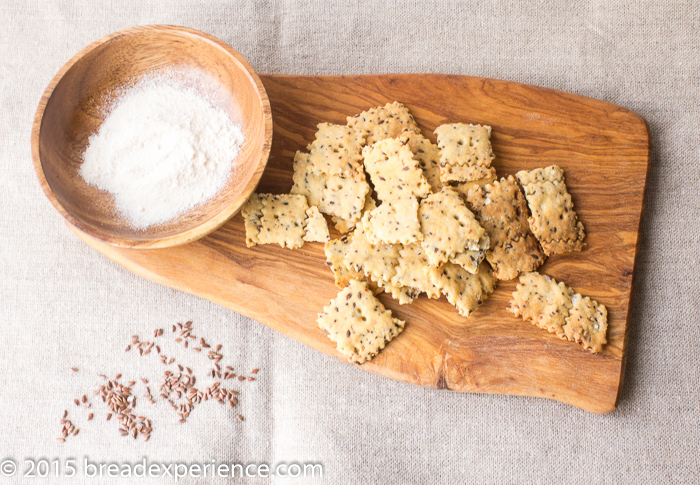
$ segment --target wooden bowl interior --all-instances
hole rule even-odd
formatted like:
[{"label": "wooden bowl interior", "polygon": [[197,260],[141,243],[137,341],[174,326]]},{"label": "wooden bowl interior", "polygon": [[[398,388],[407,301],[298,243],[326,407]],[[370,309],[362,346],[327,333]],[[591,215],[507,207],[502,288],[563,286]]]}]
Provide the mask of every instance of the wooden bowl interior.
[{"label": "wooden bowl interior", "polygon": [[[57,84],[46,106],[40,127],[39,148],[41,169],[63,215],[73,224],[85,232],[108,242],[126,239],[145,241],[167,238],[193,230],[225,211],[233,215],[245,201],[243,193],[260,164],[265,142],[264,110],[260,92],[246,67],[228,51],[208,39],[187,32],[139,31],[116,36],[88,52],[70,67]],[[224,189],[208,202],[167,223],[142,230],[133,229],[118,215],[110,195],[86,184],[78,172],[90,136],[97,132],[118,90],[129,86],[146,74],[166,72],[173,75],[187,85],[202,90],[214,104],[228,112],[233,122],[242,128],[245,140],[236,160],[232,175]]]}]

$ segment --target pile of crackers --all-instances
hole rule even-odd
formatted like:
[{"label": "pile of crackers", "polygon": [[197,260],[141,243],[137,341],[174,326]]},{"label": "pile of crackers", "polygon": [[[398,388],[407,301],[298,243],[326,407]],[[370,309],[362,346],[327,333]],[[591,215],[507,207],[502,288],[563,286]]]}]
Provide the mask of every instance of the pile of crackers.
[{"label": "pile of crackers", "polygon": [[[565,184],[563,171],[555,165],[498,179],[494,166],[490,127],[460,123],[440,125],[436,130],[437,145],[423,135],[410,112],[404,105],[394,102],[347,118],[346,125],[321,123],[307,152],[297,152],[294,159],[294,183],[289,195],[254,194],[243,209],[247,246],[274,243],[294,249],[309,241],[324,242],[327,261],[341,290],[319,316],[318,323],[343,354],[358,364],[370,359],[403,330],[405,323],[391,316],[374,294],[385,290],[401,304],[409,304],[423,292],[429,299],[445,296],[461,315],[468,318],[495,289],[497,280],[510,280],[522,275],[509,310],[562,338],[579,342],[585,348],[598,353],[606,342],[607,314],[604,306],[535,271],[549,255],[584,249],[584,229],[575,212]],[[323,214],[327,214],[342,237],[331,239]]]}]

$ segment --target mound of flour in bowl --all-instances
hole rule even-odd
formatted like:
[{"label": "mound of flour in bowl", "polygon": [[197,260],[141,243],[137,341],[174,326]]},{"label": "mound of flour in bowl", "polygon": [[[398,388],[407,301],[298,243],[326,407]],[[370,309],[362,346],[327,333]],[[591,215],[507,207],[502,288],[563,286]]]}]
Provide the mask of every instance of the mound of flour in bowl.
[{"label": "mound of flour in bowl", "polygon": [[244,138],[240,128],[235,125],[224,111],[216,108],[204,97],[193,89],[188,89],[161,79],[140,83],[125,91],[118,98],[98,132],[90,137],[80,170],[81,176],[88,184],[110,193],[121,216],[134,228],[141,229],[167,222],[214,197],[227,184]]}]

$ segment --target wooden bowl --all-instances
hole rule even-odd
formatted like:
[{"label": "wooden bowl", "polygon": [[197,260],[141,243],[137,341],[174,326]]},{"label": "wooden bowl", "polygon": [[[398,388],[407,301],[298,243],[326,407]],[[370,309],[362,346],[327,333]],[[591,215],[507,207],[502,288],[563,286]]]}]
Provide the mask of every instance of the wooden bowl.
[{"label": "wooden bowl", "polygon": [[[146,26],[128,29],[111,34],[90,44],[64,65],[49,84],[37,108],[31,136],[33,162],[37,176],[47,197],[66,220],[81,231],[97,239],[116,246],[139,248],[159,248],[186,243],[202,237],[218,228],[237,212],[255,189],[267,162],[272,138],[272,121],[269,100],[260,79],[242,56],[225,43],[207,34],[188,28],[169,26]],[[111,195],[88,185],[78,173],[89,137],[97,132],[105,117],[104,109],[115,97],[115,91],[131,84],[143,74],[166,71],[182,76],[207,92],[214,104],[228,113],[234,123],[240,126],[245,138],[236,160],[235,174],[218,194],[207,202],[167,223],[142,230],[133,229],[117,213]]]}]

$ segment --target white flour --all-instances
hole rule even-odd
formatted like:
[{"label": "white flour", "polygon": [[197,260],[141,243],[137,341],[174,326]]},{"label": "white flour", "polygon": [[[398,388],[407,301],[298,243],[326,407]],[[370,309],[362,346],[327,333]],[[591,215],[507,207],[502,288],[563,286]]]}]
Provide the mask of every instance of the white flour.
[{"label": "white flour", "polygon": [[224,187],[230,176],[244,135],[224,111],[213,107],[204,97],[192,90],[170,84],[165,80],[153,80],[137,85],[130,89],[118,100],[97,134],[90,137],[79,173],[87,183],[112,194],[118,212],[135,228],[141,229],[168,221],[211,198]]}]

